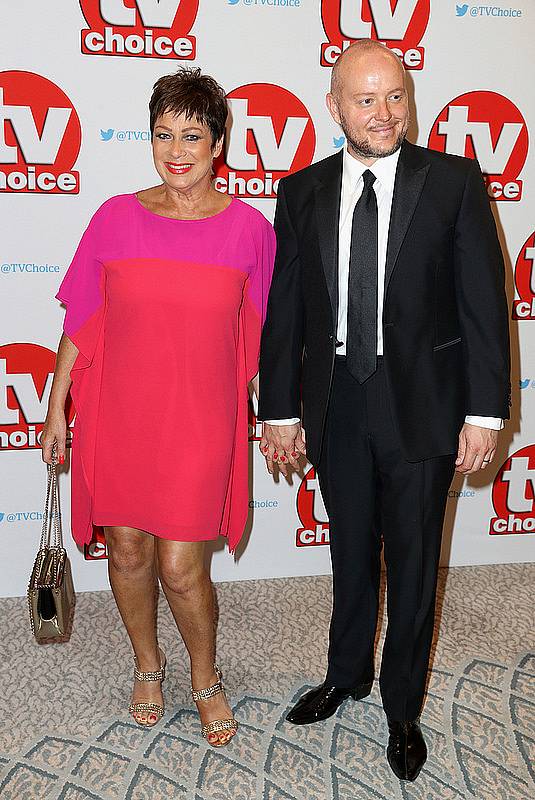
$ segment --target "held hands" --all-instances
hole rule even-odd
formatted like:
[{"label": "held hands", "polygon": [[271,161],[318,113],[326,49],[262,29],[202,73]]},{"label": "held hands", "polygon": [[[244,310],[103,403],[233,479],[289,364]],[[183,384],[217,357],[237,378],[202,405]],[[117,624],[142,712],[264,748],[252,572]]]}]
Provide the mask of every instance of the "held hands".
[{"label": "held hands", "polygon": [[459,435],[459,444],[458,455],[455,464],[457,472],[465,475],[472,474],[481,469],[485,469],[493,459],[496,451],[498,431],[465,423]]},{"label": "held hands", "polygon": [[280,471],[285,477],[288,473],[288,466],[298,469],[299,465],[298,461],[301,454],[306,456],[305,432],[300,423],[289,425],[271,425],[263,422],[263,433],[260,445],[260,451],[266,459],[267,469],[271,475],[274,471],[274,462],[278,465]]},{"label": "held hands", "polygon": [[[260,443],[260,450],[266,459],[268,471],[273,475],[275,462],[283,475],[287,475],[289,465],[297,469],[300,455],[306,455],[305,432],[299,423],[292,425],[281,426],[264,423],[262,439]],[[492,461],[496,451],[498,431],[465,423],[460,433],[458,455],[455,463],[456,471],[465,475],[472,474],[487,467]]]}]

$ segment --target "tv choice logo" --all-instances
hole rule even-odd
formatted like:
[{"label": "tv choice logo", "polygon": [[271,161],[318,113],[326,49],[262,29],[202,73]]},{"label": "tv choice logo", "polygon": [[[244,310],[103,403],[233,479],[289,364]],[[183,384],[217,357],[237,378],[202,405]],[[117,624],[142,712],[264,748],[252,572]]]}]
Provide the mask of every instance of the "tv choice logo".
[{"label": "tv choice logo", "polygon": [[499,471],[494,481],[492,493],[492,500],[496,516],[491,519],[490,523],[489,534],[494,535],[535,533],[535,443],[522,448],[508,458]]},{"label": "tv choice logo", "polygon": [[192,60],[196,55],[196,38],[189,34],[198,14],[199,0],[79,0],[83,15],[89,27],[81,31],[81,53],[88,55],[162,58],[169,59]]},{"label": "tv choice logo", "polygon": [[220,191],[240,197],[259,198],[275,198],[280,178],[311,164],[314,156],[316,141],[315,131],[312,119],[306,107],[298,97],[281,86],[265,83],[256,83],[238,87],[227,95],[231,112],[231,129],[227,137],[226,150],[218,160],[215,170],[215,187]]},{"label": "tv choice logo", "polygon": [[489,91],[472,91],[456,97],[443,108],[436,119],[429,134],[428,145],[435,150],[478,159],[485,178],[489,199],[499,201],[517,201],[521,200],[523,183],[519,178],[526,160],[529,144],[527,127],[523,115],[514,103],[503,95]]},{"label": "tv choice logo", "polygon": [[[45,420],[55,365],[55,353],[47,348],[40,345],[29,343],[12,343],[0,346],[0,452],[19,450],[39,449],[43,426]],[[66,413],[69,426],[74,416],[74,408],[69,398],[66,405]]]},{"label": "tv choice logo", "polygon": [[79,117],[70,99],[60,87],[42,75],[24,71],[0,71],[0,192],[52,194],[79,194],[81,176],[73,168],[78,157],[81,143],[81,129]]},{"label": "tv choice logo", "polygon": [[515,266],[515,283],[520,299],[513,300],[513,311],[512,315],[513,319],[524,320],[531,320],[535,319],[535,232],[533,232],[522,246],[517,258]]},{"label": "tv choice logo", "polygon": [[315,470],[312,466],[305,475],[297,492],[297,511],[302,526],[296,530],[296,547],[302,547],[328,545],[330,541],[329,536],[329,523]]},{"label": "tv choice logo", "polygon": [[430,13],[430,0],[399,0],[394,4],[389,0],[322,0],[321,9],[323,27],[328,41],[321,44],[320,57],[320,65],[328,67],[333,66],[337,59],[355,40],[370,39],[381,41],[396,53],[402,61],[406,69],[422,70],[424,63],[425,50],[420,44],[428,25]]}]

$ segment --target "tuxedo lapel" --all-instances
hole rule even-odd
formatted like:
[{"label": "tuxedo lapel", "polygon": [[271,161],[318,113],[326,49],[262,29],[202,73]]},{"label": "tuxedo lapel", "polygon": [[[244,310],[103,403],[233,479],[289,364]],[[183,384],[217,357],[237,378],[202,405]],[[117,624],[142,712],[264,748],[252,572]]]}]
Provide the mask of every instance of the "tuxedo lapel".
[{"label": "tuxedo lapel", "polygon": [[330,159],[325,173],[318,181],[316,188],[316,211],[317,225],[322,262],[331,303],[334,327],[336,330],[338,301],[338,255],[339,221],[342,174],[342,151]]},{"label": "tuxedo lapel", "polygon": [[388,240],[385,273],[385,293],[397,260],[398,254],[413,216],[425,182],[430,165],[421,154],[420,150],[408,142],[403,142],[397,168],[394,188]]}]

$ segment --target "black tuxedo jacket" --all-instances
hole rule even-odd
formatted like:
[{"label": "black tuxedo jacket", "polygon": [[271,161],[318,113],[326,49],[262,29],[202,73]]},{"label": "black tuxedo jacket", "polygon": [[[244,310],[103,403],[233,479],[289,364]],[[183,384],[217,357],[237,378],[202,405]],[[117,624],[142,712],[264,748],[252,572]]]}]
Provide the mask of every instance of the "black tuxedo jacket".
[{"label": "black tuxedo jacket", "polygon": [[[406,460],[416,461],[457,452],[459,431],[467,414],[509,418],[510,397],[508,316],[505,292],[503,259],[481,172],[476,161],[433,151],[404,142],[397,165],[387,249],[383,313],[384,359],[395,422]],[[261,346],[259,419],[301,417],[306,432],[308,457],[314,465],[319,462],[336,350],[338,291],[338,235],[343,153],[339,152],[280,181],[275,219],[277,253]]]}]

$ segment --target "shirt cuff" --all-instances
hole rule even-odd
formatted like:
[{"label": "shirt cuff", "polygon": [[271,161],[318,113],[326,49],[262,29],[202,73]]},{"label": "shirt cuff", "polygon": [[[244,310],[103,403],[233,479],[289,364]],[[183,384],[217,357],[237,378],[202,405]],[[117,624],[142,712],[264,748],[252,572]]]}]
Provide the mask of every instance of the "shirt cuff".
[{"label": "shirt cuff", "polygon": [[295,424],[300,422],[300,418],[290,418],[286,419],[264,420],[264,422],[271,425],[290,425]]},{"label": "shirt cuff", "polygon": [[469,415],[465,417],[465,423],[489,429],[498,430],[503,429],[504,425],[503,419],[499,418],[484,416],[479,416]]}]

